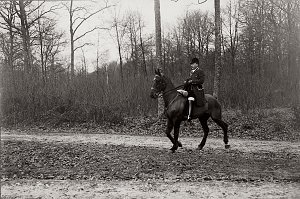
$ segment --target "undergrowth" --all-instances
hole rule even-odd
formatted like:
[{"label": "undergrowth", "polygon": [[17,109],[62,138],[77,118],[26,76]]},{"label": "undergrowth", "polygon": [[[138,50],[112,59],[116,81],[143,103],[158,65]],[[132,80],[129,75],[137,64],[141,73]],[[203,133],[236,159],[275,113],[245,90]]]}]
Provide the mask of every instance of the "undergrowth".
[{"label": "undergrowth", "polygon": [[[37,121],[23,122],[12,125],[5,124],[4,127],[11,129],[42,131],[50,132],[54,130],[56,131],[90,133],[110,133],[132,135],[140,135],[165,136],[166,118],[159,118],[152,116],[126,117],[117,110],[109,109],[104,107],[96,109],[83,109],[79,107],[70,108],[66,107],[63,110],[57,109],[52,110],[42,115]],[[228,110],[223,112],[223,120],[229,124],[229,130],[228,134],[229,138],[236,138],[260,140],[295,141],[300,141],[299,125],[300,117],[300,108],[276,108],[274,109],[259,109],[250,111],[245,114],[238,110]],[[182,122],[180,136],[183,137],[203,137],[202,127],[199,122],[195,120],[191,124]],[[221,128],[210,119],[209,124],[210,131],[209,136],[212,137],[223,138],[223,134]]]}]

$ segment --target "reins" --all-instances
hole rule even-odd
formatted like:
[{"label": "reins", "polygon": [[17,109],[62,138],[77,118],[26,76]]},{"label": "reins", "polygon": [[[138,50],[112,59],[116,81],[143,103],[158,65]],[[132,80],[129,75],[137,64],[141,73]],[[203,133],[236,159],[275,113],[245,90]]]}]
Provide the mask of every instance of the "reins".
[{"label": "reins", "polygon": [[174,88],[169,90],[162,93],[163,95],[167,93],[177,89],[184,86],[185,85],[182,85],[178,86]]},{"label": "reins", "polygon": [[[185,85],[181,85],[179,86],[178,86],[174,88],[164,92],[161,94],[163,95],[167,93],[182,87]],[[178,96],[178,93],[168,105],[167,104],[166,110],[168,110],[169,106],[173,103]]]}]

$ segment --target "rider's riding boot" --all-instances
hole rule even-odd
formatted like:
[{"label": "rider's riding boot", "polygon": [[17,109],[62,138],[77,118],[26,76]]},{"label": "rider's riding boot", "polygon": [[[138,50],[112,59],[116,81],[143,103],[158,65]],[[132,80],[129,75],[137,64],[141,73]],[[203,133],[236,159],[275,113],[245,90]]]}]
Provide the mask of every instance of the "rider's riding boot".
[{"label": "rider's riding boot", "polygon": [[194,100],[189,100],[189,104],[188,117],[187,121],[191,121],[192,120],[191,116],[192,110],[192,101]]}]

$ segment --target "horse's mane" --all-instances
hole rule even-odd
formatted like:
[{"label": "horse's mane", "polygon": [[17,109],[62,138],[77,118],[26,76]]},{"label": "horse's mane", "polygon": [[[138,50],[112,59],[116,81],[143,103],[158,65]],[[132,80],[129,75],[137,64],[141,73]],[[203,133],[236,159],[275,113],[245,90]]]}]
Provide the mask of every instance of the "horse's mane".
[{"label": "horse's mane", "polygon": [[167,84],[172,85],[170,86],[174,87],[174,85],[171,80],[170,78],[165,75],[163,75],[164,78]]}]

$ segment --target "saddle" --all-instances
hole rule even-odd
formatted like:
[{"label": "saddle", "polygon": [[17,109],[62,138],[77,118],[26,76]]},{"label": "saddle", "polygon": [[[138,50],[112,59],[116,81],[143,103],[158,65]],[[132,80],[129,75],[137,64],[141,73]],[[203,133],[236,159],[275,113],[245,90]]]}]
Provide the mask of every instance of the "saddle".
[{"label": "saddle", "polygon": [[181,89],[176,91],[178,92],[178,93],[185,97],[189,96],[188,95],[188,92],[185,90]]},{"label": "saddle", "polygon": [[193,89],[194,95],[195,95],[195,99],[196,103],[193,105],[200,107],[201,107],[205,106],[206,102],[204,91],[204,89],[203,88],[199,88],[197,87]]},{"label": "saddle", "polygon": [[[196,100],[193,106],[192,111],[192,115],[194,115],[197,111],[197,114],[201,114],[206,112],[208,109],[208,103],[206,99],[205,98],[204,91],[203,87],[202,89],[195,89],[194,92]],[[177,92],[186,98],[187,98],[188,94],[188,92],[184,90],[180,89],[182,90],[177,90]],[[189,107],[188,101],[186,101],[185,110],[185,114],[187,117],[188,113],[188,105]]]},{"label": "saddle", "polygon": [[[204,89],[202,88],[195,88],[197,89],[193,89],[193,90],[195,97],[195,101],[194,106],[200,107],[204,107],[207,103],[206,99],[205,98]],[[188,95],[188,92],[184,90],[180,89],[181,90],[177,90],[178,93],[185,97],[189,96]]]}]

